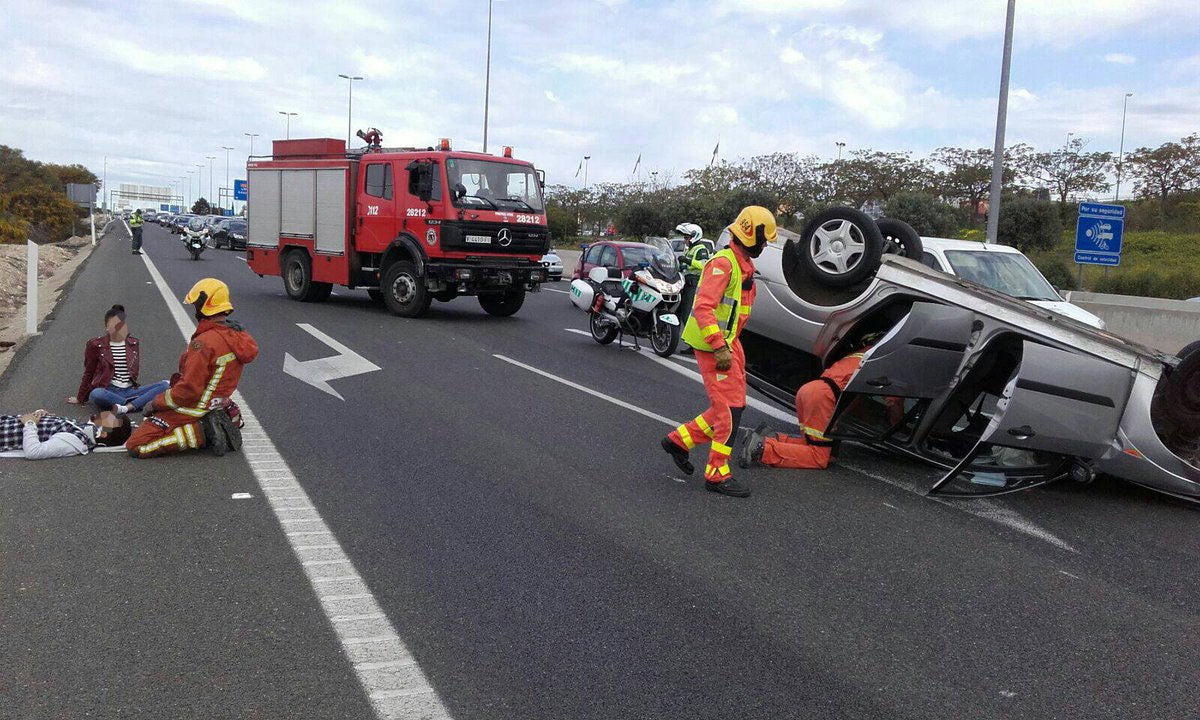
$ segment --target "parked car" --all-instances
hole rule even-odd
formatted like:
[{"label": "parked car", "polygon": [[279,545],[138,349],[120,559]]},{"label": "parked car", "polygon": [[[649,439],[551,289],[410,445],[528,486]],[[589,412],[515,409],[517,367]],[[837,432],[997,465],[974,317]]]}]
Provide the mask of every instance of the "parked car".
[{"label": "parked car", "polygon": [[1058,292],[1025,255],[1015,248],[1002,245],[944,238],[922,237],[923,252],[921,262],[931,268],[962,277],[1014,297],[1024,300],[1100,329],[1106,328],[1103,320],[1095,315],[1062,299]]},{"label": "parked car", "polygon": [[[889,221],[889,234],[900,234],[899,252],[883,254],[884,234],[870,217],[849,208],[833,208],[814,217],[799,236],[767,248],[756,262],[757,301],[743,337],[750,384],[791,410],[798,386],[817,377],[824,367],[875,337],[860,369],[840,396],[827,434],[838,440],[852,440],[926,461],[947,471],[928,492],[956,496],[988,496],[1028,489],[1067,477],[1086,483],[1102,472],[1178,497],[1200,501],[1200,349],[1175,358],[967,279],[926,267],[920,240],[905,224]],[[845,280],[850,270],[858,275],[852,283]]]},{"label": "parked car", "polygon": [[547,268],[548,274],[549,281],[561,281],[563,274],[563,265],[561,259],[552,247],[548,253],[543,256],[540,263]]},{"label": "parked car", "polygon": [[627,277],[640,267],[652,264],[657,249],[644,243],[627,241],[605,240],[588,245],[581,254],[572,276],[572,280],[587,277],[592,268],[601,266],[620,270],[623,277]]},{"label": "parked car", "polygon": [[246,245],[247,225],[245,220],[238,218],[228,218],[218,223],[212,235],[214,248],[226,247],[231,250],[245,249]]}]

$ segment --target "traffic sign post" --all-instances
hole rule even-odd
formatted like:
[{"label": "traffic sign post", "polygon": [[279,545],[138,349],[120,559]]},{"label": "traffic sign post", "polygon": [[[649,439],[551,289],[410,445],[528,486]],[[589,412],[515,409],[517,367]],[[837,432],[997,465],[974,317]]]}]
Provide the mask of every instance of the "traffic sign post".
[{"label": "traffic sign post", "polygon": [[247,184],[247,180],[234,180],[234,200],[246,201],[248,199]]},{"label": "traffic sign post", "polygon": [[1082,290],[1083,265],[1088,264],[1110,267],[1119,265],[1121,257],[1125,211],[1124,206],[1094,203],[1079,203],[1075,250],[1075,261],[1079,266],[1079,278],[1078,287]]}]

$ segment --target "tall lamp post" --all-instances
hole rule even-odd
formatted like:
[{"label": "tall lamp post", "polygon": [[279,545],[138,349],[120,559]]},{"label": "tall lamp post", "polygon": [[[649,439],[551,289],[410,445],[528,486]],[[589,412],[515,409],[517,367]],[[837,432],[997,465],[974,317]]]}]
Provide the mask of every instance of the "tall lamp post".
[{"label": "tall lamp post", "polygon": [[1120,141],[1119,157],[1117,167],[1117,172],[1114,202],[1119,201],[1120,189],[1123,167],[1123,147],[1126,123],[1128,100],[1134,93],[1128,91],[1124,96]]},{"label": "tall lamp post", "polygon": [[588,156],[584,156],[584,189],[586,189],[588,185],[588,164],[590,160],[590,155]]},{"label": "tall lamp post", "polygon": [[489,0],[488,5],[488,22],[486,50],[485,79],[485,107],[483,137],[483,152],[487,153],[488,139],[489,111],[490,91],[490,53],[492,29],[492,15],[493,1]]},{"label": "tall lamp post", "polygon": [[339,78],[347,79],[349,87],[348,94],[348,112],[346,148],[349,150],[352,134],[352,94],[353,82],[363,80],[362,76],[353,76],[345,74],[338,74]]},{"label": "tall lamp post", "polygon": [[254,154],[254,147],[253,149],[254,142],[254,138],[259,136],[259,134],[246,132],[242,134],[249,138],[250,144],[250,150],[249,155],[251,158]]},{"label": "tall lamp post", "polygon": [[286,126],[286,130],[285,139],[290,139],[290,118],[299,114],[295,112],[278,111],[278,113],[285,116],[287,121]]},{"label": "tall lamp post", "polygon": [[195,164],[197,171],[197,177],[196,200],[198,201],[201,196],[202,192],[202,182],[203,164]]},{"label": "tall lamp post", "polygon": [[1015,0],[1008,0],[1002,61],[992,173],[989,200],[989,207],[986,240],[990,243],[996,243],[1000,206],[1003,172],[1003,159],[1007,110],[1015,9]]},{"label": "tall lamp post", "polygon": [[834,143],[837,146],[838,152],[837,158],[840,162],[843,149],[847,143],[840,141]]},{"label": "tall lamp post", "polygon": [[225,165],[226,173],[226,191],[229,191],[231,195],[231,211],[232,209],[232,194],[229,179],[229,151],[235,148],[227,146],[222,146],[220,147],[226,151],[226,161]]},{"label": "tall lamp post", "polygon": [[210,208],[212,207],[212,203],[214,192],[214,186],[213,169],[212,164],[216,157],[214,156],[206,156],[209,162],[210,180],[210,195],[209,200]]},{"label": "tall lamp post", "polygon": [[187,192],[188,196],[187,201],[188,208],[184,212],[190,213],[194,202],[192,192],[192,175],[197,171],[193,170],[187,170]]}]

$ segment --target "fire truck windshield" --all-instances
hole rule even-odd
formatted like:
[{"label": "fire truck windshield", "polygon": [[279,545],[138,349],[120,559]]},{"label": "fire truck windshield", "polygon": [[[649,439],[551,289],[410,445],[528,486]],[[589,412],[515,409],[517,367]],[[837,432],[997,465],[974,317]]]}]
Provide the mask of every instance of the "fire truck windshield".
[{"label": "fire truck windshield", "polygon": [[479,159],[450,158],[446,160],[448,183],[455,206],[523,212],[542,213],[544,209],[539,181],[532,167]]}]

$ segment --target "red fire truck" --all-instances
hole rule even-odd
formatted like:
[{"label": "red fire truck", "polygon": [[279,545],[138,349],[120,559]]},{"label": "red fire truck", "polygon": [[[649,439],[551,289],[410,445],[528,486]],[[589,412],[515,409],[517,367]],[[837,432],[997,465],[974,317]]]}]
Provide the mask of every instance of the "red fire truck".
[{"label": "red fire truck", "polygon": [[303,303],[327,300],[334,285],[367,288],[372,298],[383,301],[393,314],[415,318],[425,313],[434,299],[445,302],[460,296],[475,296],[486,313],[507,317],[519,311],[527,291],[537,291],[548,276],[540,261],[550,242],[542,194],[543,176],[530,163],[512,158],[512,148],[505,148],[502,156],[452,150],[448,139],[428,148],[381,148],[378,130],[358,134],[368,141],[365,148],[347,151],[345,141],[327,138],[275,140],[270,158],[252,158],[248,163],[248,232],[246,258],[250,268],[260,276],[281,275],[288,296]]}]

